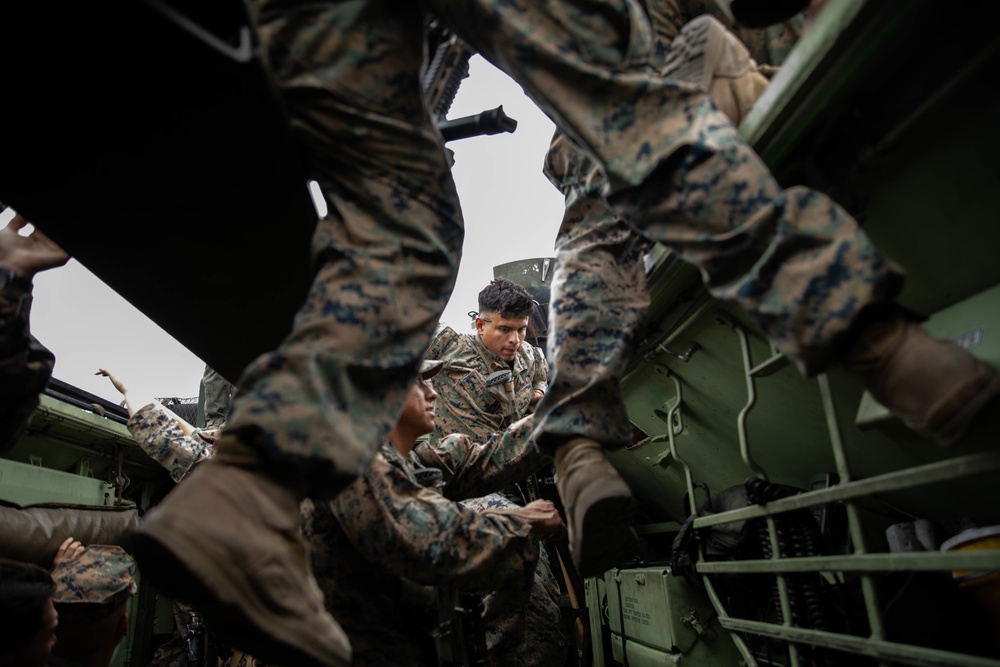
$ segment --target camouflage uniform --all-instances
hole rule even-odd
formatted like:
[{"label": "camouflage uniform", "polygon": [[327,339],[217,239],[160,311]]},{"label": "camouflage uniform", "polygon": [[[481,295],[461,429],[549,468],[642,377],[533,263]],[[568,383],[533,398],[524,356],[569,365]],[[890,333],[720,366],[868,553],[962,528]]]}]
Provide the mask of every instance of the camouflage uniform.
[{"label": "camouflage uniform", "polygon": [[32,414],[39,404],[39,394],[43,391],[51,376],[55,360],[54,355],[37,341],[29,332],[29,316],[32,294],[12,286],[8,286],[0,290],[0,380],[0,452],[10,449],[23,432]]},{"label": "camouflage uniform", "polygon": [[[464,234],[460,207],[440,136],[424,106],[421,85],[426,9],[486,58],[512,76],[569,137],[604,168],[607,201],[642,235],[665,243],[702,270],[713,295],[741,303],[781,349],[812,372],[827,362],[833,344],[864,305],[890,299],[899,288],[898,273],[872,246],[849,215],[823,195],[804,188],[781,189],[762,162],[698,85],[657,76],[646,67],[653,42],[648,20],[639,3],[628,0],[569,0],[546,2],[350,0],[306,3],[257,0],[258,26],[276,82],[299,138],[308,176],[318,181],[332,213],[318,224],[312,245],[317,277],[289,335],[277,351],[260,357],[244,371],[230,429],[267,459],[296,467],[313,495],[334,493],[363,471],[399,413],[454,282]],[[617,334],[586,330],[589,342]],[[564,300],[562,314],[575,307]]]},{"label": "camouflage uniform", "polygon": [[[529,413],[529,405],[536,389],[544,392],[547,388],[548,368],[541,350],[527,342],[522,342],[512,362],[507,362],[488,349],[476,333],[459,334],[446,325],[440,325],[426,354],[426,359],[436,359],[446,362],[443,372],[435,376],[433,383],[438,396],[435,406],[435,429],[430,441],[435,442],[453,433],[463,433],[484,442],[491,434],[503,431],[511,424]],[[508,369],[513,371],[513,393],[508,394],[503,385],[486,388],[486,379],[492,372]]]},{"label": "camouflage uniform", "polygon": [[[504,588],[528,591],[537,559],[536,540],[529,539],[530,525],[517,517],[479,514],[418,483],[413,460],[402,456],[391,443],[383,446],[367,471],[332,501],[303,504],[303,533],[309,545],[314,575],[324,593],[326,606],[349,636],[356,665],[423,665],[432,655],[429,634],[437,618],[438,595],[432,587],[458,587],[471,591],[488,591]],[[419,457],[438,464],[445,475],[445,494],[461,496],[482,487],[495,488],[526,474],[541,461],[536,451],[526,446],[530,426],[524,423],[488,447],[475,446],[467,436],[451,436],[431,451],[421,451]]]},{"label": "camouflage uniform", "polygon": [[[77,631],[91,629],[90,625],[102,617],[99,612],[95,615],[76,618],[75,611],[96,611],[102,606],[106,608],[108,614],[122,605],[138,590],[135,581],[137,570],[136,562],[119,546],[101,545],[89,545],[76,558],[58,563],[51,574],[56,585],[53,600],[60,613],[60,630],[81,623],[85,625]],[[75,667],[86,663],[76,661],[80,656],[67,657],[52,654],[45,663],[52,667]],[[59,652],[58,639],[54,652]]]},{"label": "camouflage uniform", "polygon": [[[717,298],[736,301],[750,313],[768,336],[809,375],[820,370],[862,306],[891,299],[901,286],[902,271],[879,253],[849,215],[823,195],[798,187],[782,192],[755,156],[744,146],[728,122],[714,121],[695,125],[701,133],[688,150],[673,184],[676,194],[651,207],[669,214],[664,220],[640,215],[626,217],[608,205],[604,175],[591,158],[557,130],[546,160],[545,174],[566,197],[566,210],[556,243],[557,256],[552,286],[548,356],[552,385],[537,407],[536,439],[546,450],[571,437],[584,436],[609,446],[621,446],[632,434],[619,387],[624,361],[648,306],[643,258],[653,242],[662,242],[700,270],[710,292]],[[658,43],[649,60],[654,67],[661,65],[682,25],[701,13],[711,13],[733,26],[714,3],[647,2]],[[751,41],[756,58],[784,58],[801,32],[802,16],[764,31],[738,30]]]},{"label": "camouflage uniform", "polygon": [[[530,590],[526,596],[524,591],[510,588],[494,590],[484,598],[484,616],[487,632],[487,645],[491,665],[502,667],[518,665],[533,667],[543,667],[564,665],[568,642],[560,630],[561,612],[558,602],[562,593],[544,545],[539,541],[539,555]],[[501,494],[491,494],[485,497],[461,501],[463,505],[479,512],[495,509],[506,509],[519,507]]]},{"label": "camouflage uniform", "polygon": [[[192,470],[195,465],[212,457],[214,453],[210,441],[199,437],[190,437],[185,435],[173,417],[158,408],[158,404],[153,403],[143,406],[128,420],[127,426],[134,439],[149,456],[167,470],[174,482],[179,482]],[[196,436],[203,431],[195,430]]]},{"label": "camouflage uniform", "polygon": [[[477,333],[459,334],[446,325],[440,325],[426,354],[426,358],[444,361],[446,365],[433,381],[438,398],[435,404],[435,429],[430,438],[432,444],[453,433],[466,434],[478,442],[485,442],[495,433],[501,432],[517,419],[526,414],[536,389],[544,392],[547,388],[547,364],[540,349],[524,341],[512,362],[506,362],[486,347]],[[561,592],[552,572],[545,546],[539,543],[539,560],[526,607],[523,591],[500,591],[492,593],[486,600],[487,643],[493,664],[518,664],[533,665],[562,664],[567,644],[559,629],[560,613],[558,602]],[[462,501],[478,512],[491,507],[509,507],[515,505],[499,494],[492,494],[482,498]],[[513,390],[509,395],[502,385],[486,388],[486,379],[493,371],[509,369],[513,371]]]},{"label": "camouflage uniform", "polygon": [[[144,405],[128,420],[127,426],[134,439],[149,456],[166,469],[174,482],[180,482],[198,464],[211,458],[214,454],[210,441],[198,436],[203,430],[197,429],[192,437],[185,435],[173,418],[159,408],[157,403]],[[187,655],[187,627],[195,610],[185,603],[174,601],[173,612],[175,624],[174,634],[168,641],[159,646],[148,667],[184,667],[188,664]]]},{"label": "camouflage uniform", "polygon": [[736,34],[747,47],[758,65],[775,67],[781,65],[794,45],[802,35],[805,23],[805,15],[799,14],[785,22],[760,29],[747,28],[735,23],[729,12],[723,11],[719,0],[650,0],[644,3],[656,41],[652,58],[654,67],[663,60],[669,50],[669,45],[678,35],[682,26],[696,17],[703,15],[712,15]]}]

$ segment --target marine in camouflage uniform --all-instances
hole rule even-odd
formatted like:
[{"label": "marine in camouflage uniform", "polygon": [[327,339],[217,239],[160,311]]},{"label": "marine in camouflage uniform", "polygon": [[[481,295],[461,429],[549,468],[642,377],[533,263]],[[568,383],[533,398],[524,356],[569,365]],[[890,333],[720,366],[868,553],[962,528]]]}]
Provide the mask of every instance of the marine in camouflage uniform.
[{"label": "marine in camouflage uniform", "polygon": [[[429,442],[436,443],[452,434],[465,434],[480,442],[485,442],[534,409],[534,405],[547,388],[547,364],[540,349],[524,340],[522,326],[526,326],[535,307],[530,292],[512,282],[498,277],[479,293],[475,332],[460,335],[447,325],[439,326],[425,357],[444,361],[444,369],[434,377],[434,387],[438,395],[435,405],[435,427]],[[484,616],[488,630],[487,641],[491,663],[498,665],[559,665],[564,661],[567,643],[560,630],[560,587],[554,577],[545,545],[539,544],[539,559],[527,605],[524,604],[524,591],[510,589],[492,592],[486,599]],[[464,505],[479,510],[517,507],[514,503],[498,493],[463,501]],[[488,378],[493,372],[511,371],[511,382],[488,386]],[[499,329],[499,325],[508,326],[507,333]]]},{"label": "marine in camouflage uniform", "polygon": [[[603,196],[606,185],[598,165],[557,130],[546,159],[545,175],[565,195],[566,209],[556,242],[556,261],[552,284],[548,358],[552,368],[552,388],[540,402],[536,433],[541,445],[550,447],[573,436],[584,436],[611,447],[627,443],[631,430],[619,388],[624,362],[649,304],[643,258],[656,240],[675,248],[671,235],[675,233],[695,241],[688,253],[711,249],[705,242],[707,229],[694,236],[692,227],[656,226],[648,229],[632,225],[608,206]],[[711,16],[738,28],[716,2],[656,0],[646,3],[656,43],[649,56],[651,67],[662,67],[668,59],[671,44],[681,33],[681,28],[698,16]],[[737,29],[742,34],[754,38],[757,57],[785,56],[800,34],[803,19],[800,15],[787,24],[764,30]],[[824,244],[824,230],[790,230],[786,239],[775,237],[775,251],[809,237],[813,247]],[[734,245],[734,252],[756,253],[759,247],[751,239]],[[778,66],[781,60],[768,60]],[[704,254],[699,265],[707,263]]]},{"label": "marine in camouflage uniform", "polygon": [[[199,464],[212,458],[216,431],[209,429],[195,429],[191,436],[186,435],[174,417],[163,410],[159,403],[152,403],[141,407],[128,419],[127,426],[134,439],[149,456],[166,469],[173,481],[179,483]],[[171,638],[159,647],[147,667],[186,667],[188,663],[188,625],[196,612],[190,605],[175,600],[173,607],[175,629]]]},{"label": "marine in camouflage uniform", "polygon": [[[324,593],[326,605],[350,637],[355,665],[424,665],[433,655],[429,635],[438,617],[438,592],[433,587],[485,592],[505,588],[525,592],[519,604],[524,605],[538,557],[537,540],[530,537],[531,525],[514,516],[482,514],[452,500],[526,476],[543,461],[528,441],[530,423],[519,423],[487,446],[475,445],[467,435],[453,435],[436,446],[421,444],[411,457],[404,456],[391,442],[382,447],[367,472],[332,501],[304,504],[303,532],[309,545],[313,571]],[[414,473],[416,461],[432,464],[444,473],[443,492],[421,486]]]},{"label": "marine in camouflage uniform", "polygon": [[128,630],[127,602],[137,589],[135,579],[137,568],[135,561],[120,546],[90,545],[74,557],[57,563],[52,573],[56,588],[53,600],[60,615],[56,646],[46,664],[55,667],[74,667],[82,665],[109,665],[115,649]]},{"label": "marine in camouflage uniform", "polygon": [[[435,388],[439,393],[435,419],[436,425],[430,441],[435,442],[453,433],[464,433],[481,440],[488,438],[490,434],[502,431],[532,410],[536,391],[543,393],[547,390],[548,367],[541,349],[523,340],[513,361],[507,362],[486,347],[477,333],[459,334],[443,323],[438,329],[426,354],[427,358],[445,361],[444,371],[435,378]],[[509,369],[512,373],[512,390],[506,389],[503,383],[489,388],[486,383],[488,376],[497,371]]]},{"label": "marine in camouflage uniform", "polygon": [[278,351],[258,359],[245,371],[229,431],[267,457],[296,465],[327,496],[357,473],[389,429],[450,292],[463,238],[460,209],[439,135],[423,105],[419,73],[423,55],[424,9],[430,10],[477,51],[510,73],[576,143],[605,167],[607,200],[641,235],[664,242],[703,270],[713,294],[743,304],[780,348],[813,372],[827,361],[832,341],[849,326],[854,305],[888,299],[899,289],[898,271],[871,244],[850,216],[822,194],[803,188],[782,189],[699,85],[651,74],[646,68],[653,40],[647,17],[637,4],[616,1],[507,4],[483,0],[467,3],[426,2],[401,8],[385,0],[305,4],[258,1],[260,31],[295,127],[302,138],[309,174],[318,181],[332,210],[314,236],[314,255],[321,263],[311,294],[296,319],[294,330]]},{"label": "marine in camouflage uniform", "polygon": [[[341,664],[350,658],[337,627],[324,614],[299,545],[285,539],[298,499],[335,494],[361,473],[392,427],[454,284],[463,236],[460,207],[441,137],[424,105],[420,79],[428,11],[479,53],[512,76],[571,139],[603,168],[606,201],[643,236],[661,241],[701,269],[712,294],[739,302],[782,351],[811,373],[825,366],[863,308],[891,301],[900,288],[899,271],[869,241],[853,219],[827,197],[807,188],[782,189],[700,84],[653,74],[646,67],[653,39],[642,5],[626,0],[567,0],[548,2],[350,0],[308,3],[257,0],[258,29],[277,85],[299,139],[309,178],[317,180],[331,211],[318,225],[312,248],[317,270],[310,293],[280,349],[259,358],[243,374],[230,425],[217,456],[146,517],[135,542],[155,566],[177,557],[197,579],[187,594],[207,587],[209,599],[223,599],[224,589],[246,591],[236,605],[282,611],[241,617],[244,634],[283,656],[306,652],[322,664]],[[208,503],[225,510],[229,529],[221,532],[209,519],[180,522],[179,518]],[[256,568],[264,542],[270,545],[267,558],[289,584],[277,587]],[[249,519],[263,503],[283,508],[266,525]],[[228,553],[225,568],[196,545],[208,542]],[[296,592],[296,609],[281,605],[290,585]]]}]

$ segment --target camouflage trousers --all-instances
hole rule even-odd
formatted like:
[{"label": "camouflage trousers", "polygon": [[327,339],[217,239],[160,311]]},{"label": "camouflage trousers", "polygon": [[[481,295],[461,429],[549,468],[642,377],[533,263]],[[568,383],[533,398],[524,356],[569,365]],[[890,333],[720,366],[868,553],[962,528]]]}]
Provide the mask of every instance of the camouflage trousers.
[{"label": "camouflage trousers", "polygon": [[262,0],[255,4],[260,35],[300,144],[308,176],[318,182],[330,211],[318,224],[311,244],[316,269],[315,280],[280,349],[256,359],[244,372],[235,396],[228,431],[274,460],[289,464],[308,477],[310,496],[321,497],[337,491],[363,470],[397,419],[423,355],[454,285],[464,233],[460,206],[441,138],[425,109],[420,85],[424,16],[420,3],[342,2],[293,3]]},{"label": "camouflage trousers", "polygon": [[[332,213],[318,224],[312,250],[318,268],[312,290],[280,349],[257,360],[244,373],[229,427],[270,458],[294,464],[310,476],[312,495],[335,490],[364,468],[396,419],[453,284],[461,249],[463,221],[442,143],[421,101],[420,80],[426,9],[486,58],[512,76],[569,137],[603,168],[606,201],[634,228],[683,247],[682,256],[702,268],[712,292],[748,303],[767,333],[787,350],[820,357],[830,338],[845,327],[851,313],[839,311],[809,322],[832,293],[852,292],[862,304],[887,293],[888,261],[854,242],[858,229],[849,216],[822,195],[805,189],[783,190],[730,123],[696,85],[655,76],[644,65],[654,41],[649,22],[639,3],[628,0],[572,0],[514,3],[491,0],[399,2],[378,0],[301,3],[259,0],[259,29],[278,85],[299,137],[308,172],[320,184]],[[779,272],[794,274],[804,264],[831,270],[818,282],[775,279]],[[771,243],[803,228],[825,241],[817,245]]]},{"label": "camouflage trousers", "polygon": [[[498,667],[544,667],[564,665],[568,642],[560,630],[561,613],[558,602],[561,595],[561,589],[555,577],[545,545],[539,543],[539,555],[530,591],[517,590],[512,588],[491,592],[484,600],[484,616],[487,632],[487,647],[491,665]],[[480,512],[488,509],[509,508],[518,506],[500,494],[492,494],[481,498],[465,500],[461,503]]]},{"label": "camouflage trousers", "polygon": [[[808,375],[821,370],[863,307],[892,299],[901,285],[902,272],[877,250],[851,217],[821,193],[794,187],[777,195],[785,212],[777,218],[752,219],[739,227],[730,226],[731,215],[716,222],[710,217],[713,195],[695,204],[705,220],[699,228],[691,221],[630,221],[616,214],[603,199],[602,174],[590,158],[557,131],[547,156],[546,173],[566,197],[566,211],[557,238],[549,320],[550,387],[536,409],[535,439],[547,449],[570,437],[585,436],[612,447],[627,442],[631,429],[619,389],[626,356],[649,305],[642,257],[655,241],[663,243],[701,270],[706,286],[715,297],[740,303],[774,343]],[[716,208],[729,212],[750,189],[730,180],[739,173],[739,164],[721,165],[719,174],[702,174],[727,199]],[[755,204],[746,200],[741,204],[751,210]]]}]

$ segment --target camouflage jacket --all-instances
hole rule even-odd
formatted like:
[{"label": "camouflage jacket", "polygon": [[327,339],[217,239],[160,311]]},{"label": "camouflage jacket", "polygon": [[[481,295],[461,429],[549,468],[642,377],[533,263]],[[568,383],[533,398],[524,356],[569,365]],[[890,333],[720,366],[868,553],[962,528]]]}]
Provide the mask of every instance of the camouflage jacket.
[{"label": "camouflage jacket", "polygon": [[[486,348],[477,334],[460,334],[444,324],[437,331],[424,358],[445,361],[445,368],[432,380],[439,395],[436,405],[436,429],[431,438],[434,443],[453,433],[463,433],[484,440],[527,414],[535,390],[545,391],[547,387],[548,367],[540,349],[526,342],[522,343],[513,362],[508,363]],[[503,384],[487,388],[486,380],[494,371],[511,369],[513,373],[513,391],[506,390]]]},{"label": "camouflage jacket", "polygon": [[212,457],[214,452],[209,443],[196,436],[186,436],[173,418],[161,410],[158,403],[151,403],[140,408],[127,422],[127,426],[134,439],[149,456],[165,468],[175,482],[180,482],[193,468],[197,464]]},{"label": "camouflage jacket", "polygon": [[457,501],[478,497],[501,490],[509,484],[523,479],[537,470],[548,461],[534,445],[530,438],[533,425],[533,416],[529,415],[502,432],[490,434],[482,444],[475,443],[469,435],[454,433],[437,443],[427,442],[418,443],[409,456],[416,466],[441,470],[444,484],[440,490],[447,498]]},{"label": "camouflage jacket", "polygon": [[37,341],[29,332],[30,293],[13,287],[6,287],[0,291],[0,452],[9,449],[23,432],[32,414],[39,404],[39,394],[43,391],[51,376],[55,360],[54,355]]},{"label": "camouflage jacket", "polygon": [[[437,621],[437,594],[431,586],[460,586],[465,590],[488,591],[507,586],[530,584],[538,556],[535,541],[529,538],[530,526],[518,517],[482,514],[444,497],[437,490],[421,486],[415,478],[413,461],[400,455],[392,444],[383,445],[365,474],[330,502],[303,502],[303,533],[309,543],[314,574],[324,594],[326,606],[349,635],[356,665],[422,665],[433,654],[430,633]],[[469,487],[461,478],[466,468],[475,476],[504,481],[486,469],[504,460],[473,444],[466,436],[456,436],[438,460],[456,465],[445,474],[452,491]]]}]

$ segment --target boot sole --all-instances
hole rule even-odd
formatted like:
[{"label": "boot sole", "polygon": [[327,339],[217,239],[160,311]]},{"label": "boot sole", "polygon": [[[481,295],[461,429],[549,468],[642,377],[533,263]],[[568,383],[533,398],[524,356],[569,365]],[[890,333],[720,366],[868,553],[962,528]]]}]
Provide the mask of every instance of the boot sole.
[{"label": "boot sole", "polygon": [[[319,660],[299,646],[274,637],[272,624],[266,621],[273,620],[273,613],[251,608],[249,615],[243,607],[222,601],[217,592],[231,599],[236,598],[246,600],[253,597],[250,583],[233,575],[237,573],[237,568],[220,566],[210,586],[170,548],[141,527],[133,537],[134,555],[141,565],[143,575],[159,590],[169,597],[187,602],[206,618],[211,629],[234,646],[268,662],[287,665],[302,665],[306,667],[345,667],[351,663],[349,657],[334,663]],[[172,535],[172,541],[180,553],[197,553],[214,562],[220,561],[193,542],[183,532],[168,530]],[[153,516],[153,525],[144,527],[156,529],[157,517]],[[240,596],[232,593],[241,589]]]},{"label": "boot sole", "polygon": [[[581,576],[586,577],[599,576],[635,555],[639,540],[632,526],[636,511],[636,503],[624,482],[619,482],[619,493],[610,496],[604,488],[589,489],[577,499],[577,506],[586,508],[582,516],[575,514],[575,525],[581,527],[571,538],[575,563]],[[587,495],[598,496],[593,502],[588,502]]]}]

